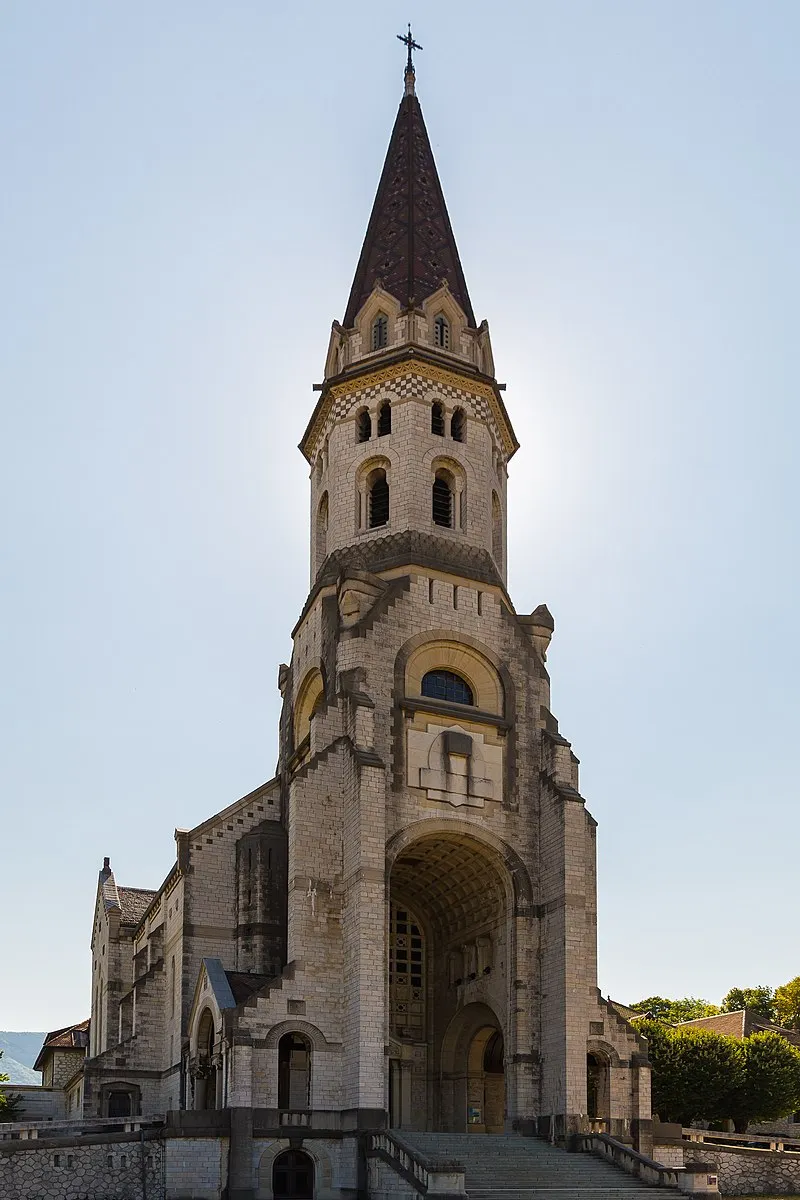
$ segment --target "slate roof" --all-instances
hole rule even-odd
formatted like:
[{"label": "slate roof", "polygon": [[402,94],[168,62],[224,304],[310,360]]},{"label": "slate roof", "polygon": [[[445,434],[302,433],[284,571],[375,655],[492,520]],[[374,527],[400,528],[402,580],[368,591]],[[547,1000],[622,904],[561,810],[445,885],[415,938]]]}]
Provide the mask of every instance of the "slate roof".
[{"label": "slate roof", "polygon": [[34,1070],[42,1070],[45,1053],[56,1049],[69,1050],[85,1050],[88,1046],[88,1034],[90,1021],[86,1018],[84,1021],[68,1027],[49,1032],[45,1036],[44,1042],[34,1065]]},{"label": "slate roof", "polygon": [[121,913],[121,924],[134,926],[138,924],[152,901],[157,894],[155,890],[119,887],[118,891]]},{"label": "slate roof", "polygon": [[472,328],[476,323],[419,101],[413,93],[402,97],[343,321],[344,327],[352,327],[356,316],[378,282],[404,306],[418,306],[446,281],[452,294],[464,311]]},{"label": "slate roof", "polygon": [[237,1005],[241,1004],[250,997],[275,980],[275,976],[243,972],[225,972],[232,993]]},{"label": "slate roof", "polygon": [[609,1003],[618,1014],[624,1019],[630,1022],[631,1021],[639,1020],[647,1016],[648,1014],[625,1005],[610,999]]},{"label": "slate roof", "polygon": [[761,1032],[774,1032],[779,1034],[792,1044],[800,1048],[800,1032],[784,1028],[766,1020],[748,1008],[728,1013],[724,1013],[679,1023],[678,1028],[698,1028],[742,1039]]}]

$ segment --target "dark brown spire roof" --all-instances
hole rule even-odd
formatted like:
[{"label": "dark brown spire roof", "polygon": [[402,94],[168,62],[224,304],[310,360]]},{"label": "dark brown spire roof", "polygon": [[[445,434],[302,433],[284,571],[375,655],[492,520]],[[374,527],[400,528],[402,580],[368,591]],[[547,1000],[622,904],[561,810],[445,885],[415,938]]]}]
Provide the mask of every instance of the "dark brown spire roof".
[{"label": "dark brown spire roof", "polygon": [[466,314],[470,326],[475,327],[475,319],[419,102],[412,89],[401,101],[344,317],[344,327],[352,327],[357,314],[378,282],[404,306],[420,304],[447,280],[451,292]]}]

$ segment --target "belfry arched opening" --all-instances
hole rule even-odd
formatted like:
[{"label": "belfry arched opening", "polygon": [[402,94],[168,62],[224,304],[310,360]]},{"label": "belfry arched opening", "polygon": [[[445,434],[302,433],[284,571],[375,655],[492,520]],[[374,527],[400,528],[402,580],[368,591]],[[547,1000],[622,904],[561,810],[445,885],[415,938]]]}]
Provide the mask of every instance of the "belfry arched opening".
[{"label": "belfry arched opening", "polygon": [[500,1015],[508,1011],[508,879],[496,853],[472,835],[446,830],[413,841],[397,856],[391,867],[387,979],[390,1035],[389,1116],[393,1128],[461,1132],[503,1132],[505,1118],[504,1030]]}]

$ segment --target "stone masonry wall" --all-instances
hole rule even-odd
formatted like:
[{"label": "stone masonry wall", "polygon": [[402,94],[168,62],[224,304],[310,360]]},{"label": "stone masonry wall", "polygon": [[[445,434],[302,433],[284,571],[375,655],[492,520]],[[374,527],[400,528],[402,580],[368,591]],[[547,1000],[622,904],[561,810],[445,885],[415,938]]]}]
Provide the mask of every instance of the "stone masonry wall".
[{"label": "stone masonry wall", "polygon": [[55,1139],[46,1145],[27,1142],[3,1143],[0,1147],[0,1200],[74,1200],[78,1197],[101,1197],[105,1200],[142,1200],[142,1157],[144,1161],[147,1200],[165,1200],[163,1143],[155,1140],[114,1142],[105,1140],[93,1145],[69,1144]]},{"label": "stone masonry wall", "polygon": [[706,1143],[694,1145],[687,1143],[684,1148],[686,1164],[693,1162],[712,1163],[718,1175],[720,1192],[724,1195],[800,1195],[800,1155],[786,1152],[728,1147],[723,1148]]},{"label": "stone masonry wall", "polygon": [[176,1138],[167,1140],[165,1155],[165,1200],[182,1200],[187,1197],[193,1200],[218,1200],[227,1181],[229,1145],[228,1138]]}]

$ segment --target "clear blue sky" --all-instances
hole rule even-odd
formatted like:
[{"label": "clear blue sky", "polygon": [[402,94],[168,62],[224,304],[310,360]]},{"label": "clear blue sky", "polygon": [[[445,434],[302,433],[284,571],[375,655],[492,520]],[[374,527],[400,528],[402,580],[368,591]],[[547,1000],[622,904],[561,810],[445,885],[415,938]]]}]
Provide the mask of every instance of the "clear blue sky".
[{"label": "clear blue sky", "polygon": [[173,828],[195,825],[272,775],[276,761],[277,671],[308,588],[307,467],[295,448],[313,405],[332,318],[341,318],[402,86],[403,49],[394,39],[410,17],[419,42],[418,87],[477,316],[490,321],[497,365],[522,448],[511,465],[510,589],[519,612],[546,601],[557,620],[550,656],[554,709],[582,764],[583,794],[599,823],[600,987],[627,1002],[656,992],[718,999],[733,984],[780,983],[800,972],[796,933],[798,596],[798,143],[800,8],[795,2],[620,2],[405,4],[151,0],[135,5],[0,0],[0,394],[3,458],[0,652],[3,924],[0,1029],[47,1028],[84,1018],[89,1008],[89,940],[97,872],[108,854],[121,884],[156,888],[173,863]]}]

